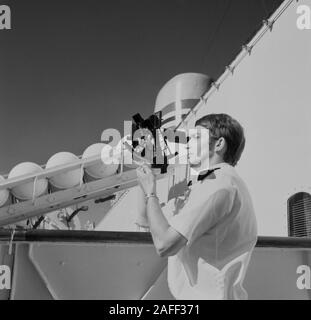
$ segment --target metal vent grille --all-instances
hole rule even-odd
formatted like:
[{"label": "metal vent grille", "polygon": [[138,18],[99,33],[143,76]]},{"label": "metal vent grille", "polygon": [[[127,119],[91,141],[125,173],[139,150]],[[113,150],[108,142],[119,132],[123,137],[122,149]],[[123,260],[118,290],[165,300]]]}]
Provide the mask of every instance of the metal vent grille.
[{"label": "metal vent grille", "polygon": [[288,207],[287,211],[288,219],[288,235],[294,237],[311,237],[311,194],[304,192],[300,192],[295,194],[288,199]]}]

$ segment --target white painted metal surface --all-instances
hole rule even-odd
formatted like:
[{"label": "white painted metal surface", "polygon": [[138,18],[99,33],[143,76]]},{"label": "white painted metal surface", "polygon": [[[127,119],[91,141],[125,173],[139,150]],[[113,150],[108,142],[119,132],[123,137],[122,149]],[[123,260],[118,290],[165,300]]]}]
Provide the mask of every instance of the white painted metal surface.
[{"label": "white painted metal surface", "polygon": [[[86,244],[81,242],[75,243],[47,243],[17,244],[14,257],[14,267],[12,267],[12,287],[10,299],[134,299],[174,300],[167,283],[167,259],[158,257],[152,244],[116,243],[92,243]],[[311,248],[297,248],[263,247],[256,247],[253,254],[244,282],[244,286],[247,291],[249,299],[266,299],[270,300],[287,299],[311,299],[310,290],[298,288],[297,282],[301,274],[297,272],[298,268],[303,265],[311,267]],[[1,299],[8,299],[8,292],[2,292]]]}]

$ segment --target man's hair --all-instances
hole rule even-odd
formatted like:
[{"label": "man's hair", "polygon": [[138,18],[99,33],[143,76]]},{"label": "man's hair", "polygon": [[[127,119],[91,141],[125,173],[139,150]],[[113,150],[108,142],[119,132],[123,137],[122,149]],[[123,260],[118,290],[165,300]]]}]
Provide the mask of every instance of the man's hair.
[{"label": "man's hair", "polygon": [[223,156],[223,160],[233,166],[235,166],[239,160],[244,149],[245,145],[245,139],[244,132],[243,128],[238,121],[234,119],[230,116],[226,114],[210,114],[205,116],[201,118],[196,121],[195,126],[199,125],[209,129],[209,134],[210,140],[216,140],[222,137],[225,139],[227,145],[227,149]]}]

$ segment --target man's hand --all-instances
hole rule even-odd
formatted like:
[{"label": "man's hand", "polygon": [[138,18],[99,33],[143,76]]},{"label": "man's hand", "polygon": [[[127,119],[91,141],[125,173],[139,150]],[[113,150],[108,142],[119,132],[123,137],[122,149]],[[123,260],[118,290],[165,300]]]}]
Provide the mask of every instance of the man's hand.
[{"label": "man's hand", "polygon": [[139,184],[145,194],[156,193],[156,180],[154,175],[149,165],[145,164],[144,164],[139,167],[136,170],[137,175]]}]

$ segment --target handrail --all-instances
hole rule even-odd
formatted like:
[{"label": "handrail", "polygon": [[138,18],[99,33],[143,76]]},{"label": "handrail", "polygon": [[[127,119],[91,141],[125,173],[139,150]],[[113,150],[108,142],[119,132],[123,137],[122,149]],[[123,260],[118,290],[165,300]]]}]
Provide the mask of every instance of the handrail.
[{"label": "handrail", "polygon": [[[35,230],[15,230],[14,235],[13,242],[37,242],[70,243],[125,243],[148,244],[152,244],[152,238],[150,233],[144,232],[127,232],[109,231],[75,230],[42,230],[39,229]],[[12,230],[6,229],[8,230],[0,230],[0,242],[10,242],[11,240]]]},{"label": "handrail", "polygon": [[[13,242],[36,242],[69,243],[108,243],[147,244],[153,245],[152,237],[150,232],[112,231],[98,231],[76,230],[42,230],[15,230],[14,235]],[[311,237],[285,237],[263,236],[259,236],[256,245],[257,248],[304,248],[311,249]],[[12,230],[6,229],[2,229],[0,232],[0,243],[7,243],[11,241],[12,235]]]}]

